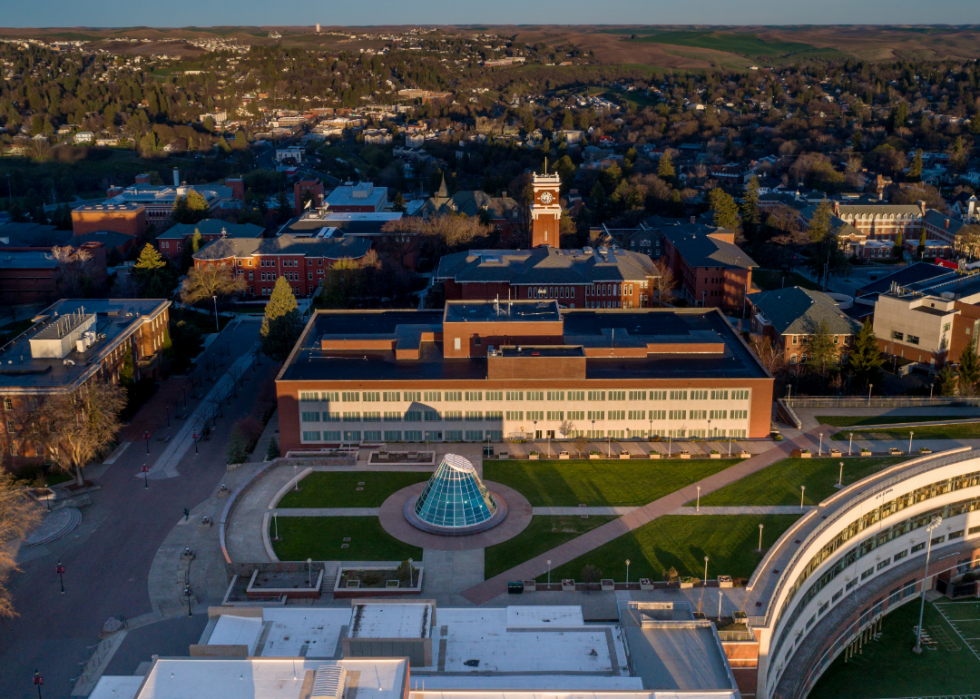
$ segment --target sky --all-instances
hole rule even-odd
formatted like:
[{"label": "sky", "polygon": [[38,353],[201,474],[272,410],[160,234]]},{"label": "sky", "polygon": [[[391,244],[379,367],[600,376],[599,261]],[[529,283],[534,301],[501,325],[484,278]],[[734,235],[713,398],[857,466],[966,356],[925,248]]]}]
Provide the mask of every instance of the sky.
[{"label": "sky", "polygon": [[747,24],[980,24],[980,0],[779,0],[371,0],[367,2],[299,0],[211,0],[168,0],[164,2],[134,2],[130,0],[45,0],[38,2],[5,1],[0,18],[0,27],[94,27],[157,26],[162,27],[235,25],[242,26],[343,25],[484,24]]}]

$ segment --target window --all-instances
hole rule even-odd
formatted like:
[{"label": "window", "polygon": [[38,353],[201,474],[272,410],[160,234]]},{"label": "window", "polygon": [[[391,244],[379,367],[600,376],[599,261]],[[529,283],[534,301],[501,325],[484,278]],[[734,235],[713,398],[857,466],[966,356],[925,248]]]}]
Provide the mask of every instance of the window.
[{"label": "window", "polygon": [[455,338],[454,339],[454,348],[457,352],[461,350],[461,338],[457,337]]},{"label": "window", "polygon": [[359,402],[360,398],[359,392],[342,392],[342,398],[343,402]]},{"label": "window", "polygon": [[404,391],[404,400],[408,402],[419,402],[422,400],[422,396],[421,392],[413,391]]},{"label": "window", "polygon": [[547,391],[547,401],[565,401],[565,391]]},{"label": "window", "polygon": [[361,420],[361,416],[360,412],[343,412],[343,422],[358,422]]},{"label": "window", "polygon": [[312,412],[301,412],[301,420],[304,422],[320,422],[320,415],[319,411],[314,411]]},{"label": "window", "polygon": [[342,413],[336,413],[322,412],[322,418],[323,422],[338,422],[342,421]]},{"label": "window", "polygon": [[670,393],[670,400],[687,400],[688,391],[684,390],[671,390]]},{"label": "window", "polygon": [[465,419],[471,421],[483,421],[483,411],[477,410],[465,411]]},{"label": "window", "polygon": [[364,422],[381,422],[381,412],[375,411],[365,411],[362,416]]},{"label": "window", "polygon": [[506,411],[506,419],[509,420],[518,421],[523,420],[523,411]]},{"label": "window", "polygon": [[383,392],[383,398],[384,402],[400,402],[400,392]]},{"label": "window", "polygon": [[425,391],[424,394],[424,402],[441,402],[441,391]]},{"label": "window", "polygon": [[384,411],[384,418],[385,422],[402,422],[402,415],[400,412],[388,411]]},{"label": "window", "polygon": [[961,538],[964,536],[964,530],[960,529],[962,530],[951,532],[948,537],[950,541],[951,540]]},{"label": "window", "polygon": [[608,419],[613,420],[621,420],[625,419],[626,415],[626,411],[622,410],[610,410],[608,414]]},{"label": "window", "polygon": [[429,422],[436,422],[441,420],[440,414],[436,411],[424,411],[424,421]]},{"label": "window", "polygon": [[667,391],[663,390],[656,391],[650,391],[649,396],[651,401],[663,401],[667,399]]},{"label": "window", "polygon": [[466,441],[483,441],[483,430],[471,430],[465,432],[465,437]]},{"label": "window", "polygon": [[861,579],[862,581],[873,575],[875,571],[874,568],[870,568],[861,573]]},{"label": "window", "polygon": [[462,392],[458,391],[446,391],[444,394],[445,401],[450,402],[460,402],[462,399]]},{"label": "window", "polygon": [[908,335],[907,336],[906,341],[911,344],[918,345],[920,341],[920,337],[916,336],[910,334]]},{"label": "window", "polygon": [[628,413],[628,418],[631,420],[642,420],[646,419],[646,410],[629,410]]},{"label": "window", "polygon": [[626,391],[609,391],[609,400],[614,401],[619,401],[626,400]]},{"label": "window", "polygon": [[483,401],[483,395],[482,391],[466,391],[465,394],[465,400],[469,402],[476,401]]},{"label": "window", "polygon": [[404,418],[406,422],[418,422],[422,421],[422,411],[415,410],[411,410],[405,412]]},{"label": "window", "polygon": [[544,391],[527,391],[527,401],[544,401]]},{"label": "window", "polygon": [[731,396],[732,400],[749,400],[749,390],[735,390],[731,392]]},{"label": "window", "polygon": [[384,440],[387,442],[396,442],[402,440],[402,432],[395,430],[385,430],[384,433]]},{"label": "window", "polygon": [[486,391],[486,401],[502,401],[504,395],[502,391]]},{"label": "window", "polygon": [[[299,397],[301,401],[318,401],[319,397],[318,392],[300,392]],[[5,409],[10,410],[13,406],[7,407],[7,403],[10,399],[5,397]]]},{"label": "window", "polygon": [[748,415],[748,410],[731,410],[730,415],[731,419],[747,419]]},{"label": "window", "polygon": [[605,420],[605,411],[587,411],[587,420]]},{"label": "window", "polygon": [[443,418],[445,421],[452,422],[457,422],[462,421],[463,417],[462,411],[448,410],[444,411]]},{"label": "window", "polygon": [[666,419],[666,410],[650,410],[649,413],[649,420],[662,420]]},{"label": "window", "polygon": [[834,603],[843,595],[843,589],[841,589],[834,593],[832,597],[831,602]]},{"label": "window", "polygon": [[631,401],[642,400],[646,400],[646,396],[647,392],[645,391],[629,391],[629,400]]},{"label": "window", "polygon": [[414,430],[409,430],[404,432],[405,441],[412,442],[419,442],[423,441],[423,436],[422,431]]},{"label": "window", "polygon": [[503,420],[503,411],[486,411],[485,415],[485,419],[489,421],[499,421]]},{"label": "window", "polygon": [[891,562],[891,558],[890,557],[878,562],[877,566],[877,570],[881,570],[888,566]]},{"label": "window", "polygon": [[893,560],[896,561],[903,559],[908,555],[908,551],[901,551],[893,555]]},{"label": "window", "polygon": [[711,400],[728,400],[729,394],[728,390],[712,390],[711,393]]},{"label": "window", "polygon": [[568,391],[567,395],[569,401],[581,401],[585,400],[585,391]]},{"label": "window", "polygon": [[553,421],[560,421],[564,420],[564,411],[547,411],[547,419]]},{"label": "window", "polygon": [[689,410],[690,419],[695,420],[707,419],[707,410]]},{"label": "window", "polygon": [[912,546],[911,551],[913,554],[918,552],[922,550],[926,547],[926,543],[920,543]]},{"label": "window", "polygon": [[364,431],[364,441],[381,442],[382,431]]},{"label": "window", "polygon": [[669,410],[669,420],[682,420],[686,419],[686,410]]},{"label": "window", "polygon": [[588,401],[606,401],[606,391],[588,391]]},{"label": "window", "polygon": [[380,402],[381,396],[380,392],[363,392],[363,398],[364,402]]},{"label": "window", "polygon": [[710,419],[727,419],[727,410],[710,410]]},{"label": "window", "polygon": [[302,431],[302,439],[304,442],[317,441],[321,441],[321,433],[318,431]]},{"label": "window", "polygon": [[690,400],[707,400],[708,396],[708,390],[692,390],[690,396]]},{"label": "window", "polygon": [[794,365],[798,363],[798,359],[796,354],[795,353],[791,355],[790,360],[790,364],[794,364]]},{"label": "window", "polygon": [[506,391],[506,401],[523,401],[523,391]]}]

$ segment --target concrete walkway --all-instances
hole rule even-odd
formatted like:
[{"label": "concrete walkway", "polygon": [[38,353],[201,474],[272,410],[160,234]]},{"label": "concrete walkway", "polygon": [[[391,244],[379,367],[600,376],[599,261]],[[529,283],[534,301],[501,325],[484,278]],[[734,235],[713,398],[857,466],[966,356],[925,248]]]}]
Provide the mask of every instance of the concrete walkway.
[{"label": "concrete walkway", "polygon": [[286,517],[377,517],[380,512],[380,508],[278,508],[272,511],[279,516]]},{"label": "concrete walkway", "polygon": [[625,506],[621,507],[534,507],[531,513],[536,516],[561,516],[594,515],[598,516],[609,515],[622,516],[630,513],[639,508],[634,506]]},{"label": "concrete walkway", "polygon": [[672,515],[794,515],[800,515],[817,508],[817,506],[806,506],[802,508],[798,506],[717,506],[713,507],[703,506],[699,510],[692,506],[685,506],[668,513]]},{"label": "concrete walkway", "polygon": [[535,578],[547,569],[547,561],[551,559],[553,569],[680,508],[696,497],[696,487],[700,486],[702,495],[706,495],[756,472],[788,456],[792,449],[807,448],[814,450],[817,444],[816,435],[804,433],[796,439],[773,444],[773,448],[666,496],[540,555],[465,591],[464,596],[476,605],[483,604],[506,592],[508,581]]}]

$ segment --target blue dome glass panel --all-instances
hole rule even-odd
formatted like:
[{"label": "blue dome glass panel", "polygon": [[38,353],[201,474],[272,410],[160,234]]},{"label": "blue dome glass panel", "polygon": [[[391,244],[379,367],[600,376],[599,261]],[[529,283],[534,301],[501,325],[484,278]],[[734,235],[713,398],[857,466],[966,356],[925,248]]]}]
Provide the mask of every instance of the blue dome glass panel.
[{"label": "blue dome glass panel", "polygon": [[471,463],[463,457],[455,454],[446,454],[416,502],[415,513],[422,521],[434,526],[448,528],[461,528],[481,524],[491,519],[497,509],[497,504],[480,479]]}]

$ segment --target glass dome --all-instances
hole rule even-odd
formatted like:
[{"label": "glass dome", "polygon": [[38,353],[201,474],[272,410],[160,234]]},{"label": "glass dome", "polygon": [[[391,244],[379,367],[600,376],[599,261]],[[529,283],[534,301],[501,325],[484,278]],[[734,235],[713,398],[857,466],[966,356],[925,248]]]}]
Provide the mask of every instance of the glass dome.
[{"label": "glass dome", "polygon": [[446,454],[415,503],[414,513],[421,521],[436,527],[450,529],[472,527],[489,521],[497,511],[497,504],[482,482],[471,462],[459,455]]}]

